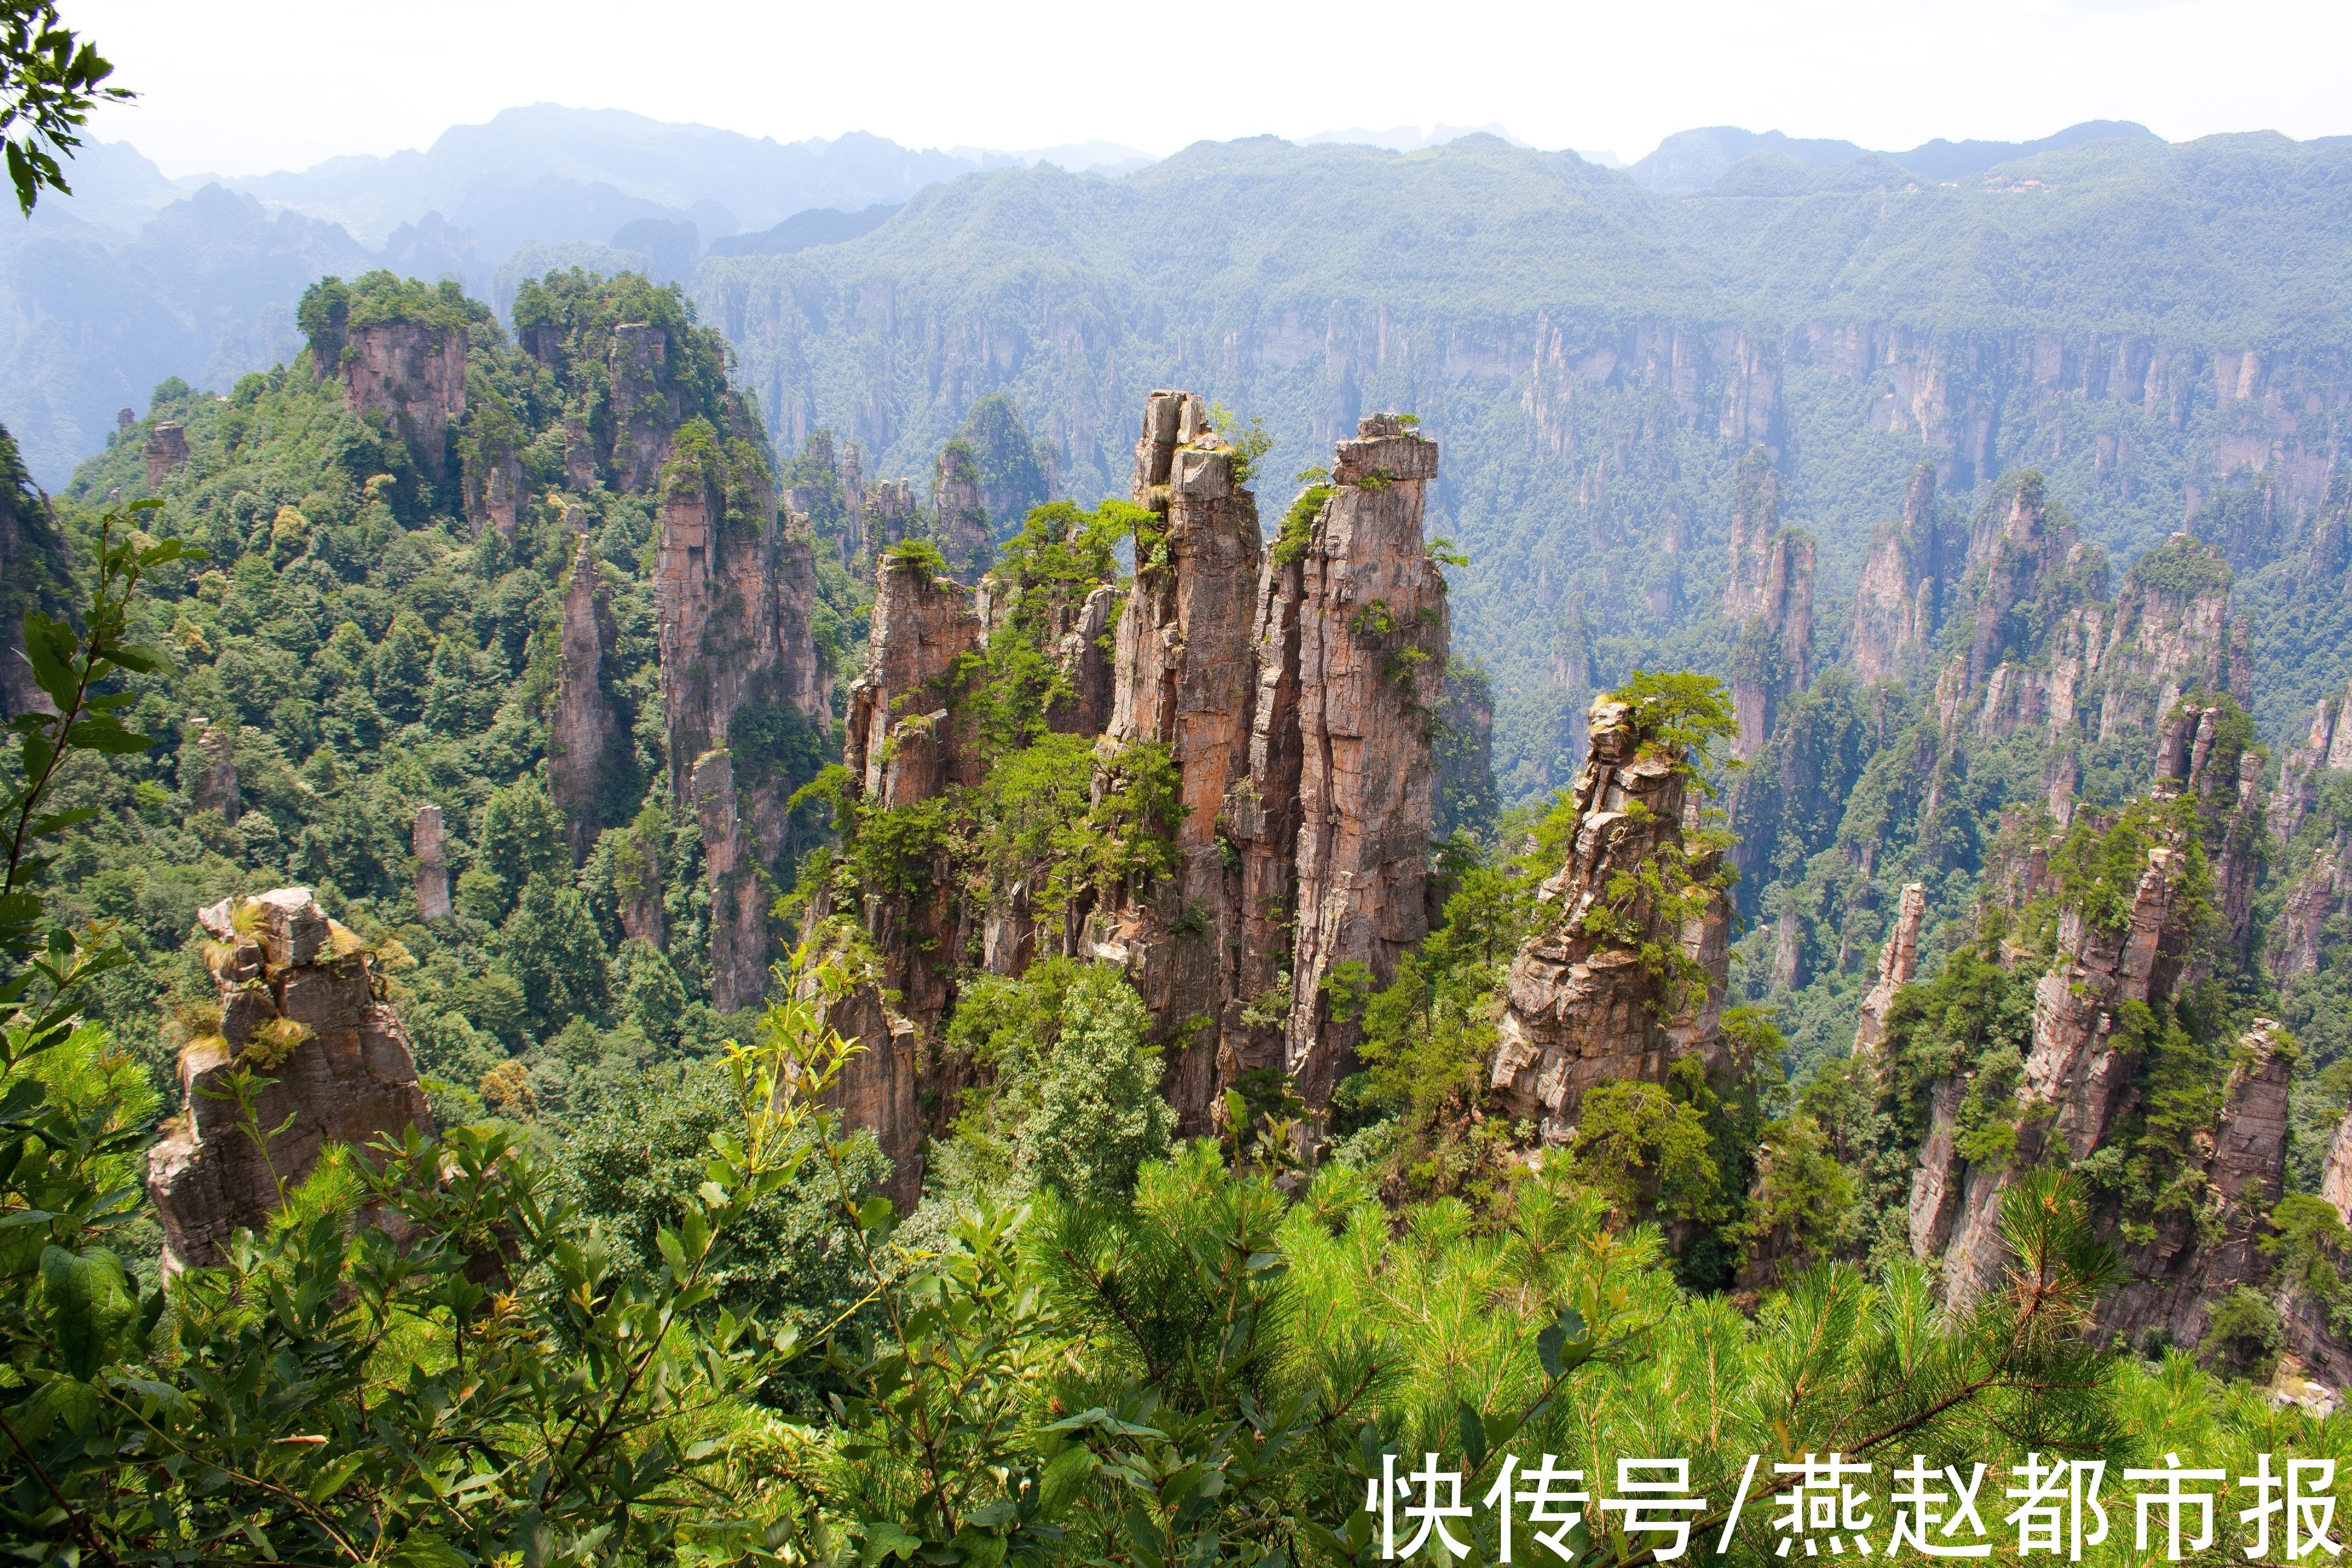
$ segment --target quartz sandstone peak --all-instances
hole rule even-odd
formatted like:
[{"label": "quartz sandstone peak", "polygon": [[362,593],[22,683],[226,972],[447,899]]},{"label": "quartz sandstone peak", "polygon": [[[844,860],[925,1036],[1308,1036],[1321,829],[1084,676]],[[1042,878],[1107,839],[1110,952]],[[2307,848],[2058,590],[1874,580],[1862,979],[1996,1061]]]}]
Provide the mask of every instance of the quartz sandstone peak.
[{"label": "quartz sandstone peak", "polygon": [[[778,515],[765,465],[730,463],[711,453],[685,453],[664,469],[654,593],[672,800],[694,814],[701,828],[706,880],[725,918],[714,909],[712,1005],[725,1011],[752,1005],[762,994],[770,959],[766,888],[787,847],[792,783],[764,759],[739,765],[727,748],[737,717],[755,709],[772,723],[792,718],[822,732],[830,725],[828,675],[814,640],[814,565],[804,518]],[[658,330],[647,328],[614,350],[645,377],[659,373]],[[631,416],[622,433],[627,442],[654,439]],[[586,663],[586,623],[582,623],[578,663]],[[585,706],[585,681],[574,689]]]},{"label": "quartz sandstone peak", "polygon": [[558,691],[547,744],[547,769],[551,797],[562,815],[574,860],[585,856],[598,827],[598,795],[604,783],[625,760],[612,754],[626,739],[604,687],[604,663],[613,656],[616,632],[602,573],[584,533],[577,537],[562,608]]},{"label": "quartz sandstone peak", "polygon": [[1299,753],[1294,984],[1286,1065],[1309,1106],[1321,1107],[1352,1061],[1360,1023],[1334,1012],[1329,982],[1342,964],[1361,963],[1376,986],[1390,984],[1399,959],[1425,935],[1428,843],[1433,815],[1433,719],[1442,703],[1450,637],[1447,585],[1423,536],[1428,489],[1438,470],[1439,448],[1400,416],[1383,413],[1360,420],[1356,437],[1336,445],[1330,492],[1309,527],[1299,574],[1297,714]]},{"label": "quartz sandstone peak", "polygon": [[1194,1019],[1195,1042],[1171,1054],[1171,1102],[1186,1132],[1205,1131],[1216,1091],[1218,1029],[1226,991],[1225,957],[1233,911],[1218,826],[1227,790],[1246,774],[1257,672],[1253,629],[1263,548],[1255,497],[1239,480],[1230,443],[1211,426],[1202,399],[1187,393],[1161,390],[1149,397],[1134,458],[1131,495],[1151,516],[1138,527],[1136,572],[1117,629],[1110,721],[1098,750],[1107,762],[1138,742],[1164,744],[1179,776],[1178,868],[1173,877],[1151,889],[1121,889],[1107,896],[1087,929],[1093,954],[1123,963],[1155,1017],[1171,1032]]},{"label": "quartz sandstone peak", "polygon": [[449,429],[467,411],[467,334],[463,329],[395,321],[352,327],[346,334],[340,363],[347,412],[383,414],[426,476],[438,481],[449,472]]},{"label": "quartz sandstone peak", "polygon": [[1858,1059],[1874,1053],[1885,1037],[1886,1017],[1900,989],[1913,980],[1916,970],[1918,943],[1926,910],[1925,885],[1914,881],[1903,887],[1895,926],[1882,952],[1876,981],[1861,1004],[1852,1054]]},{"label": "quartz sandstone peak", "polygon": [[[1568,1142],[1584,1094],[1603,1083],[1624,1080],[1663,1084],[1675,1059],[1695,1052],[1712,1065],[1720,1048],[1719,1017],[1727,986],[1729,908],[1720,895],[1712,896],[1703,915],[1669,931],[1644,903],[1628,912],[1652,940],[1674,943],[1705,977],[1698,994],[1670,998],[1634,947],[1588,931],[1587,917],[1608,895],[1612,879],[1649,860],[1683,858],[1687,784],[1678,764],[1639,733],[1632,708],[1604,696],[1588,716],[1591,750],[1572,788],[1578,821],[1566,862],[1539,889],[1538,925],[1510,967],[1489,1081],[1510,1116],[1535,1122],[1546,1145]],[[1694,882],[1711,868],[1694,866]]]},{"label": "quartz sandstone peak", "polygon": [[186,466],[191,458],[191,452],[183,426],[177,421],[164,420],[155,425],[143,448],[147,488],[152,491],[160,489],[168,477]]},{"label": "quartz sandstone peak", "polygon": [[[206,957],[222,1001],[216,1031],[193,1039],[181,1053],[178,1070],[184,1107],[150,1153],[146,1183],[164,1230],[164,1271],[217,1265],[234,1231],[263,1228],[278,1205],[281,1184],[289,1190],[309,1175],[330,1143],[364,1152],[380,1133],[397,1139],[412,1127],[428,1135],[436,1130],[403,1028],[392,1007],[379,1000],[369,958],[356,935],[329,920],[306,889],[289,886],[250,898],[225,900],[198,912],[213,943]],[[243,1068],[259,1078],[248,1129],[225,1081]],[[396,1226],[396,1215],[377,1215],[376,1222]],[[267,1158],[251,1131],[260,1129]]]},{"label": "quartz sandstone peak", "polygon": [[415,889],[418,919],[428,922],[448,917],[452,911],[449,869],[446,853],[444,816],[440,805],[429,804],[418,807],[412,828],[412,852],[415,859]]},{"label": "quartz sandstone peak", "polygon": [[1935,509],[1935,468],[1923,461],[1915,470],[1901,522],[1876,531],[1859,586],[1850,635],[1849,658],[1857,678],[1866,685],[1909,679],[1919,673],[1940,621],[1944,570]]}]

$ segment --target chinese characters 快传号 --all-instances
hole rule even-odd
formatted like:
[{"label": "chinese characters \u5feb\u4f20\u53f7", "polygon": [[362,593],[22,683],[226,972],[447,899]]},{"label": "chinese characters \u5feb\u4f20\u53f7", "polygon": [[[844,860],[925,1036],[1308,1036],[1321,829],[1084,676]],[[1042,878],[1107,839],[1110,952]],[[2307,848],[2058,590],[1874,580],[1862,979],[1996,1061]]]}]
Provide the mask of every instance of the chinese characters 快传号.
[{"label": "chinese characters \u5feb\u4f20\u53f7", "polygon": [[[2214,1545],[2218,1495],[2231,1480],[2228,1469],[2192,1468],[2168,1452],[2160,1468],[2123,1468],[2120,1479],[2139,1489],[2101,1498],[2109,1478],[2107,1461],[2028,1455],[2007,1471],[2011,1484],[1989,1489],[1987,1465],[1931,1467],[1920,1454],[1889,1474],[1892,1489],[1878,1501],[1872,1464],[1834,1453],[1771,1465],[1759,1482],[1761,1456],[1749,1455],[1734,1496],[1716,1512],[1692,1488],[1687,1458],[1619,1458],[1613,1482],[1596,1500],[1581,1469],[1563,1468],[1552,1453],[1529,1465],[1507,1453],[1480,1506],[1463,1500],[1463,1472],[1441,1469],[1435,1452],[1402,1475],[1395,1454],[1383,1454],[1381,1475],[1368,1481],[1366,1504],[1382,1560],[1472,1556],[1465,1534],[1482,1505],[1493,1521],[1496,1560],[1575,1561],[1586,1548],[1589,1510],[1599,1531],[1621,1532],[1633,1551],[1662,1563],[1681,1559],[1694,1549],[1726,1554],[1749,1509],[1769,1510],[1769,1551],[1778,1559],[1916,1554],[1931,1558],[1990,1558],[2000,1542],[2005,1556],[2061,1555],[2077,1563],[2120,1522],[2129,1529],[2137,1551],[2174,1562]],[[2254,1474],[2236,1477],[2246,1558],[2340,1556],[2335,1528],[2335,1459],[2258,1455]],[[2110,1521],[2108,1500],[2129,1519]]]}]

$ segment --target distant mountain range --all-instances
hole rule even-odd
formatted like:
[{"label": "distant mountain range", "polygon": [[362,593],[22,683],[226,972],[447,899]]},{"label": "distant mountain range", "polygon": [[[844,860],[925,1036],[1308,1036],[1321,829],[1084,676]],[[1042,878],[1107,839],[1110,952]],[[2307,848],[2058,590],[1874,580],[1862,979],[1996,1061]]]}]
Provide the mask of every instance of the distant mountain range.
[{"label": "distant mountain range", "polygon": [[[10,310],[0,348],[0,416],[42,483],[61,484],[76,461],[102,447],[121,407],[143,408],[152,388],[171,375],[215,391],[295,352],[292,304],[313,278],[380,267],[426,279],[452,276],[503,308],[522,279],[558,265],[641,271],[689,285],[709,262],[783,255],[850,241],[877,227],[918,193],[976,174],[1052,164],[1079,178],[1123,178],[1157,162],[1136,149],[1104,142],[1021,151],[910,149],[870,133],[788,143],[626,113],[535,104],[448,131],[425,151],[333,159],[307,170],[251,176],[170,178],[127,143],[93,145],[73,166],[74,196],[45,202],[29,221],[0,226],[0,291]],[[2054,151],[2109,139],[2155,140],[2141,125],[2095,121],[2035,142],[1933,142],[1904,153],[1870,153],[1853,143],[1715,127],[1675,134],[1634,165],[1604,176],[1631,194],[1789,191],[1827,179],[1951,181]],[[1307,142],[1378,146],[1423,157],[1470,132],[1441,126],[1325,132]],[[1589,153],[1584,166],[1618,169],[1612,154]]]}]

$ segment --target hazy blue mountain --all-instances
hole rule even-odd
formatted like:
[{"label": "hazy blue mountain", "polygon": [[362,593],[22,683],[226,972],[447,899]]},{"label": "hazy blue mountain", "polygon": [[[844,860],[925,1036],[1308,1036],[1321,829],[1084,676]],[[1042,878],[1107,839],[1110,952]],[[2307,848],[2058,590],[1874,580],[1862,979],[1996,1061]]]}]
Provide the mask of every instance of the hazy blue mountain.
[{"label": "hazy blue mountain", "polygon": [[793,255],[812,246],[841,243],[871,231],[898,211],[902,204],[877,204],[852,213],[832,208],[814,208],[796,214],[764,231],[722,237],[713,241],[708,249],[714,256]]},{"label": "hazy blue mountain", "polygon": [[938,180],[1018,160],[1009,153],[971,155],[910,149],[866,133],[786,143],[697,125],[667,123],[622,110],[588,110],[542,104],[503,111],[484,124],[451,127],[426,151],[332,159],[309,169],[226,181],[234,188],[343,225],[368,244],[381,243],[399,223],[435,210],[479,235],[485,248],[501,257],[524,241],[606,240],[620,224],[643,216],[690,216],[710,237],[766,226],[811,206],[857,206],[903,199]]},{"label": "hazy blue mountain", "polygon": [[1664,139],[1656,150],[1630,167],[1634,178],[1651,188],[1675,195],[1706,190],[1742,162],[1758,155],[1775,155],[1811,166],[1838,166],[1873,156],[1883,158],[1910,174],[1944,181],[1985,172],[1997,165],[2104,139],[2159,140],[2145,127],[2130,121],[2088,121],[2037,141],[2020,142],[1933,140],[1911,150],[1874,154],[1848,141],[1790,138],[1777,131],[1758,133],[1732,127],[1714,127],[1681,132]]}]

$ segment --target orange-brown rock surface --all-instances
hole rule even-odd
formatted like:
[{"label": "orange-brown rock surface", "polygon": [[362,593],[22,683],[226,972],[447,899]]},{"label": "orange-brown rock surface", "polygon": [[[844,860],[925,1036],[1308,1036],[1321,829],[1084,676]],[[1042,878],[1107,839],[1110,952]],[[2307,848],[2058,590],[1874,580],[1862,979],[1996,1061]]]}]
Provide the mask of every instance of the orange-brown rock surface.
[{"label": "orange-brown rock surface", "polygon": [[562,815],[575,860],[586,853],[601,827],[598,792],[625,761],[612,755],[614,747],[627,743],[605,684],[604,665],[614,652],[615,629],[604,579],[585,534],[577,537],[561,618],[557,700],[550,721],[547,769],[551,797]]},{"label": "orange-brown rock surface", "polygon": [[191,459],[191,452],[183,426],[178,421],[164,420],[155,425],[143,448],[147,488],[151,490],[159,489],[170,475],[185,467]]},{"label": "orange-brown rock surface", "polygon": [[461,329],[407,322],[383,322],[348,329],[339,363],[348,412],[383,414],[426,476],[437,480],[449,472],[451,426],[466,413],[467,333]]},{"label": "orange-brown rock surface", "polygon": [[1439,447],[1392,414],[1360,419],[1355,438],[1338,443],[1331,472],[1332,493],[1313,521],[1301,563],[1297,703],[1300,753],[1293,994],[1286,1066],[1310,1106],[1321,1106],[1352,1060],[1359,1024],[1333,1014],[1328,984],[1340,964],[1362,963],[1376,985],[1390,983],[1398,959],[1425,934],[1428,840],[1433,816],[1433,719],[1442,699],[1451,632],[1445,583],[1423,532],[1428,488],[1437,472]]},{"label": "orange-brown rock surface", "polygon": [[[1685,871],[1685,783],[1675,762],[1640,733],[1627,705],[1603,698],[1589,713],[1591,752],[1572,787],[1578,823],[1567,861],[1539,889],[1538,925],[1509,968],[1489,1082],[1511,1116],[1535,1122],[1547,1145],[1569,1141],[1583,1095],[1601,1084],[1622,1079],[1662,1084],[1674,1059],[1695,1051],[1711,1062],[1719,1047],[1719,1020],[1727,982],[1729,908],[1719,894],[1708,900],[1706,914],[1668,931],[1645,897],[1622,914],[1649,939],[1676,945],[1706,978],[1685,994],[1675,995],[1631,944],[1589,931],[1587,916],[1608,897],[1612,879],[1655,860],[1669,876]],[[1698,864],[1686,871],[1703,878],[1714,868]]]},{"label": "orange-brown rock surface", "polygon": [[1231,910],[1218,821],[1228,787],[1245,774],[1256,674],[1252,628],[1262,546],[1255,498],[1236,479],[1230,443],[1210,427],[1203,401],[1189,393],[1156,392],[1149,399],[1135,457],[1131,494],[1153,517],[1138,530],[1138,568],[1118,626],[1111,718],[1099,751],[1107,762],[1139,742],[1164,745],[1179,776],[1178,871],[1160,885],[1109,892],[1087,927],[1094,955],[1122,963],[1164,1031],[1191,1030],[1194,1043],[1171,1053],[1172,1102],[1186,1131],[1204,1131],[1215,1092],[1217,1026],[1223,1001],[1223,962]]},{"label": "orange-brown rock surface", "polygon": [[450,872],[446,857],[443,813],[439,805],[428,804],[417,808],[412,828],[412,852],[415,861],[414,882],[418,919],[428,922],[447,917],[452,913]]},{"label": "orange-brown rock surface", "polygon": [[1883,948],[1875,982],[1861,1004],[1852,1054],[1858,1059],[1874,1053],[1885,1037],[1886,1016],[1898,992],[1914,979],[1916,970],[1918,943],[1926,910],[1925,885],[1915,882],[1906,885],[1900,896],[1895,927]]},{"label": "orange-brown rock surface", "polygon": [[[217,1265],[234,1231],[264,1227],[286,1191],[308,1176],[329,1143],[363,1150],[380,1134],[399,1138],[411,1126],[429,1135],[435,1128],[404,1030],[392,1008],[379,999],[369,958],[356,935],[330,921],[305,888],[284,888],[252,898],[226,900],[198,916],[214,943],[206,955],[223,1003],[216,1032],[193,1039],[179,1057],[179,1078],[185,1106],[150,1153],[146,1183],[163,1228],[165,1272]],[[236,1103],[228,1081],[242,1070],[254,1075],[249,1117]]]}]

